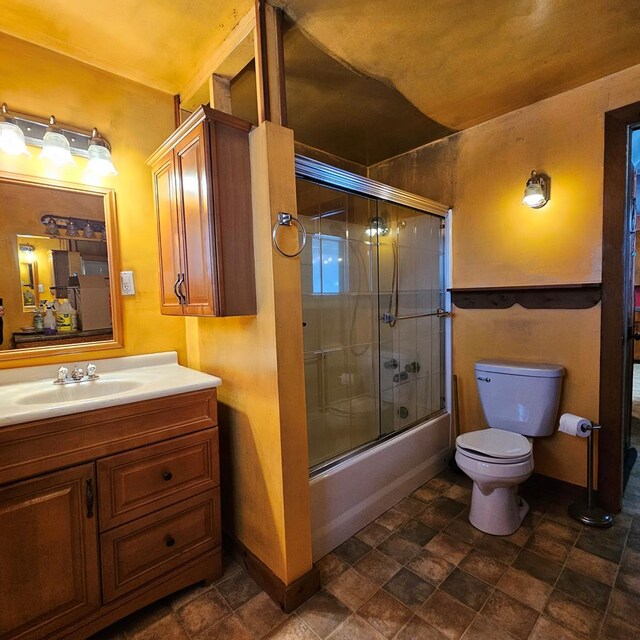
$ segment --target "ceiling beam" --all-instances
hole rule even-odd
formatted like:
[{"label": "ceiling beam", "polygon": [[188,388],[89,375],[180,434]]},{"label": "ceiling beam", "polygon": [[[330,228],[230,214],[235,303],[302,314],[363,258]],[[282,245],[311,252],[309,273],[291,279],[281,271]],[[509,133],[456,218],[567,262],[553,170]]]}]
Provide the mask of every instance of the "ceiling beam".
[{"label": "ceiling beam", "polygon": [[193,110],[198,106],[201,99],[203,87],[209,92],[209,85],[212,75],[214,75],[231,80],[254,58],[255,52],[254,40],[255,36],[256,18],[255,6],[245,14],[220,46],[202,61],[190,79],[184,86],[180,92],[182,109]]}]

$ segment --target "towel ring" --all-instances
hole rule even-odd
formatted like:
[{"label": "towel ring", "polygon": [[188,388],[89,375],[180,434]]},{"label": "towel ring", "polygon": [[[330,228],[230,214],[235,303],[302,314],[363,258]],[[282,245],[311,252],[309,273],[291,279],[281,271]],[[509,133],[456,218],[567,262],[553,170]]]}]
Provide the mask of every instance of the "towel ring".
[{"label": "towel ring", "polygon": [[[276,250],[283,256],[289,258],[297,257],[305,249],[307,238],[307,233],[305,228],[301,221],[289,213],[279,212],[277,215],[277,220],[273,227],[272,236],[273,244]],[[302,233],[302,240],[299,249],[293,253],[288,253],[283,250],[278,243],[277,236],[278,227],[282,226],[291,227],[294,222]]]}]

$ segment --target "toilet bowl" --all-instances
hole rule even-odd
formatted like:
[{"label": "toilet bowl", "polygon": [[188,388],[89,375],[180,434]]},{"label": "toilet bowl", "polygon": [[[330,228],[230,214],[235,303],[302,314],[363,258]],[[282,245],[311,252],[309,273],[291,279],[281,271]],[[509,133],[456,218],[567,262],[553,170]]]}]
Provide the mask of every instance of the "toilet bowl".
[{"label": "toilet bowl", "polygon": [[469,520],[478,530],[494,535],[510,535],[518,529],[529,509],[527,503],[518,496],[518,486],[531,476],[534,468],[531,438],[552,435],[559,406],[561,383],[565,368],[557,365],[486,361],[481,361],[475,364],[476,381],[482,406],[489,428],[466,432],[457,437],[455,459],[459,468],[474,481]]},{"label": "toilet bowl", "polygon": [[495,429],[488,429],[464,434],[458,437],[456,443],[457,448],[455,458],[459,468],[474,481],[469,521],[472,525],[483,532],[495,535],[509,535],[517,530],[529,509],[528,505],[517,493],[519,485],[531,476],[534,467],[531,444],[524,436]]}]

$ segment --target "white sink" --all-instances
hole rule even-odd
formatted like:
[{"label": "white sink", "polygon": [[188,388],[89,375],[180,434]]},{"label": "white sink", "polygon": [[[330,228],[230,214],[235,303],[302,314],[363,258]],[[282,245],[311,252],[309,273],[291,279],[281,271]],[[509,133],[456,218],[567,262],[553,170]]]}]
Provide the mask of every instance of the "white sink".
[{"label": "white sink", "polygon": [[[178,365],[176,352],[168,352],[93,361],[97,368],[98,380],[54,386],[60,364],[0,370],[0,427],[100,409],[157,398],[215,388],[221,384],[220,378]],[[77,361],[64,364],[70,371]]]},{"label": "white sink", "polygon": [[36,391],[17,398],[15,402],[20,405],[41,405],[74,402],[118,394],[133,390],[143,385],[142,381],[118,379],[97,380],[63,385],[51,385],[47,390]]}]

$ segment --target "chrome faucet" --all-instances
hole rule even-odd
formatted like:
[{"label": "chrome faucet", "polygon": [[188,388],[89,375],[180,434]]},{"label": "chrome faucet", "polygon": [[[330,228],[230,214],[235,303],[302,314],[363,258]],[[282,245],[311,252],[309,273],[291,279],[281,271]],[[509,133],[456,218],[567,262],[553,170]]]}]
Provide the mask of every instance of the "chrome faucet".
[{"label": "chrome faucet", "polygon": [[96,373],[96,365],[89,363],[86,368],[86,374],[82,368],[77,365],[74,366],[70,374],[68,368],[61,366],[58,370],[57,378],[52,382],[61,385],[80,382],[97,380],[99,377]]}]

